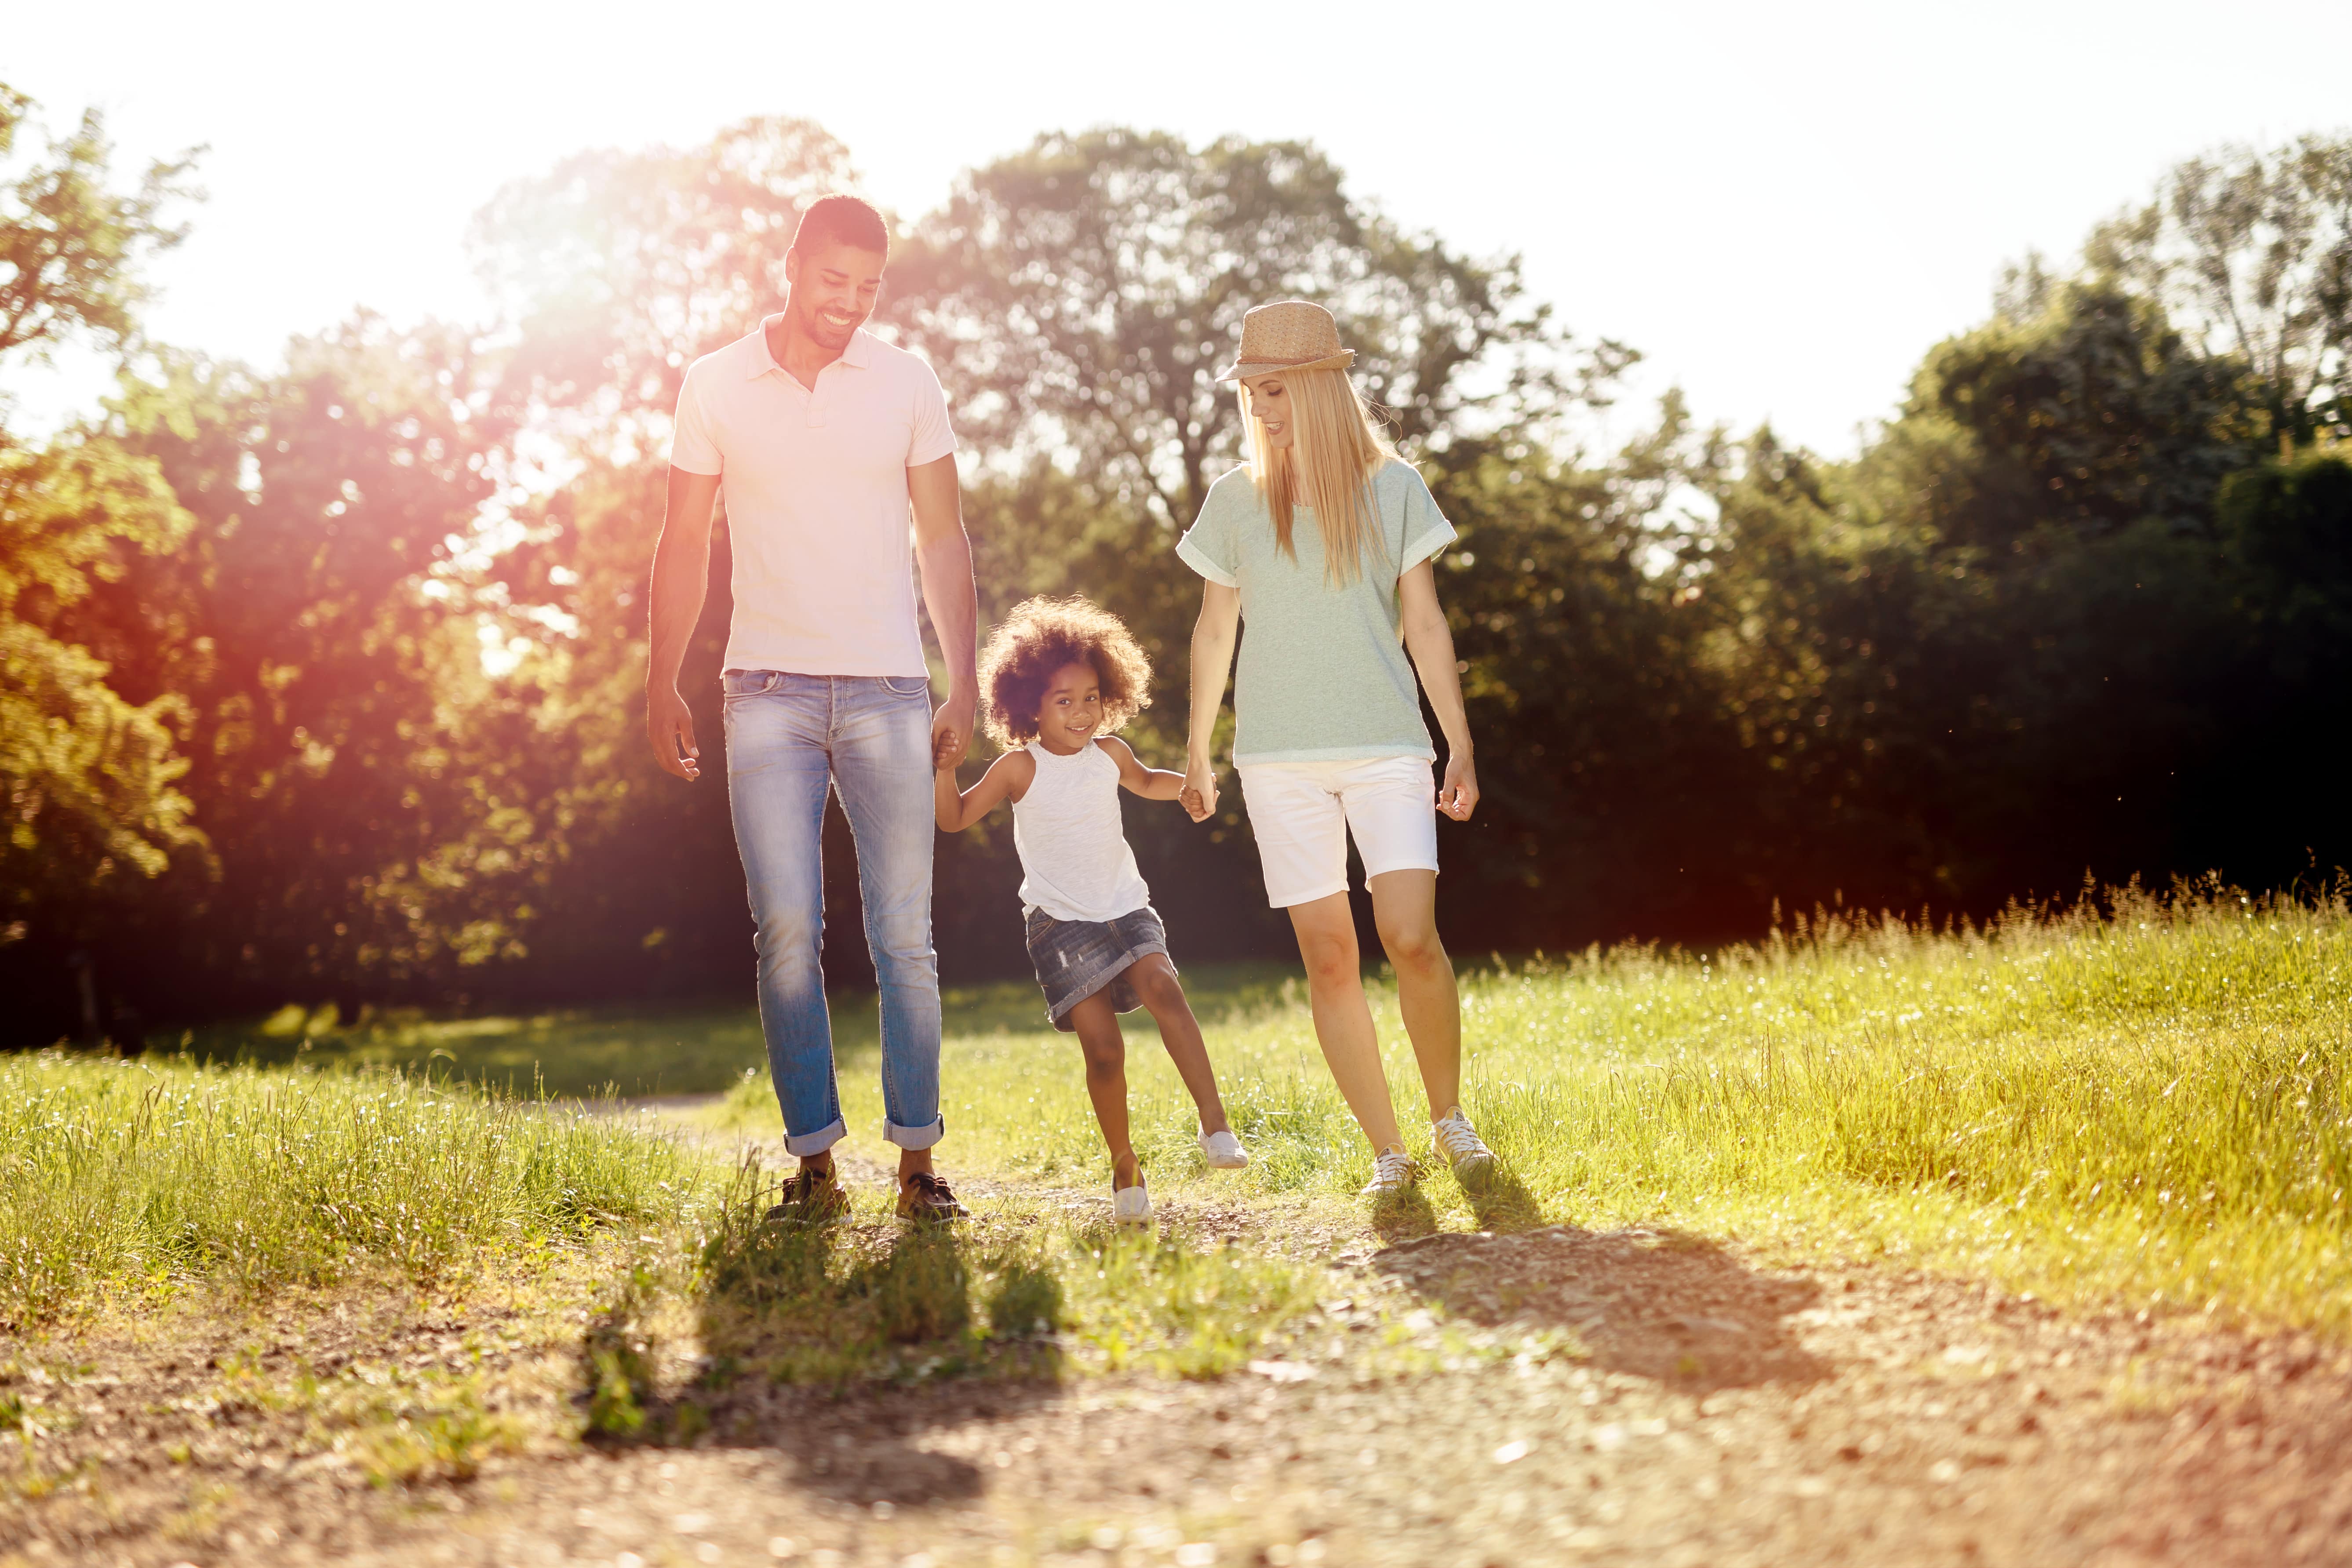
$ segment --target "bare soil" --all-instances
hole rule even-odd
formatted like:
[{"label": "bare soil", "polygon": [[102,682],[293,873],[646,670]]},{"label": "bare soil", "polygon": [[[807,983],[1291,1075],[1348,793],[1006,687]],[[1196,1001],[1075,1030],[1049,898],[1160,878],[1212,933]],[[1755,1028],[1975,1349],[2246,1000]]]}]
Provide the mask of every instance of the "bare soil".
[{"label": "bare soil", "polygon": [[[1339,1258],[1348,1282],[1290,1358],[1209,1383],[1094,1378],[826,1390],[741,1384],[720,1395],[710,1429],[685,1447],[578,1444],[583,1306],[531,1305],[484,1289],[459,1305],[390,1297],[284,1300],[265,1318],[181,1313],[163,1322],[97,1328],[0,1348],[37,1439],[0,1432],[0,1563],[752,1564],[1221,1564],[2264,1563],[2352,1563],[2352,1366],[2341,1350],[2297,1335],[2250,1336],[2133,1317],[2070,1315],[1964,1282],[1859,1267],[1776,1268],[1697,1237],[1646,1230],[1444,1234],[1390,1242],[1363,1224],[1266,1236],[1263,1213],[1172,1205],[1167,1221]],[[316,1379],[478,1378],[531,1437],[467,1477],[378,1483],[318,1416],[268,1397],[301,1367]],[[1372,1374],[1362,1344],[1398,1331],[1426,1340],[1431,1370]],[[675,1347],[665,1377],[690,1376],[692,1346]]]}]

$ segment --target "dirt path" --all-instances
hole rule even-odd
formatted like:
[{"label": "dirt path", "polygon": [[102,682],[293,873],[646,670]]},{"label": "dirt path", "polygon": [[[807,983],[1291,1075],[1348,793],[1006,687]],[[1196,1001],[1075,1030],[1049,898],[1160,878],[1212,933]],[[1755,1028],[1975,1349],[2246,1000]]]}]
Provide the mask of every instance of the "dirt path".
[{"label": "dirt path", "polygon": [[[730,1391],[711,1430],[690,1447],[538,1448],[489,1460],[473,1479],[373,1488],[351,1464],[324,1462],[264,1397],[223,1403],[218,1362],[247,1350],[260,1388],[271,1365],[373,1354],[451,1378],[496,1373],[565,1402],[569,1325],[508,1305],[435,1320],[429,1305],[138,1342],[132,1338],[0,1348],[56,1430],[42,1438],[47,1495],[0,1492],[0,1563],[646,1564],[1278,1564],[2352,1563],[2352,1364],[2297,1336],[2257,1340],[2117,1318],[2084,1319],[1948,1281],[1864,1269],[1774,1270],[1675,1234],[1549,1227],[1517,1235],[1437,1235],[1395,1246],[1348,1226],[1290,1243],[1336,1250],[1351,1292],[1328,1300],[1296,1358],[1202,1384],[1139,1378],[940,1384],[839,1394],[759,1384]],[[1366,1375],[1350,1342],[1397,1330],[1400,1298],[1433,1309],[1402,1321],[1456,1363],[1412,1375]],[[1173,1205],[1170,1221],[1216,1232],[1249,1229],[1253,1214]],[[1020,1189],[1030,1202],[1087,1203],[1090,1195]]]}]

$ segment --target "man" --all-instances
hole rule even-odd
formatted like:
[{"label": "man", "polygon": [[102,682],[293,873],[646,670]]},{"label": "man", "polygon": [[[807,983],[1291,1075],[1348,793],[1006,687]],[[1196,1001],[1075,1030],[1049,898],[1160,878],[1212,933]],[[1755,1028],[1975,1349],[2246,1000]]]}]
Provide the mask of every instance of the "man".
[{"label": "man", "polygon": [[[867,939],[878,976],[886,1137],[900,1150],[897,1212],[913,1220],[947,1220],[966,1213],[932,1163],[944,1127],[939,1108],[940,1005],[930,920],[934,763],[961,759],[971,739],[975,704],[975,591],[944,394],[928,364],[864,331],[880,289],[889,242],[879,213],[856,197],[826,195],[805,210],[786,258],[787,300],[758,331],[694,363],[685,378],[677,411],[664,524],[653,565],[646,728],[662,766],[688,782],[699,776],[699,751],[677,676],[704,597],[714,500],[723,489],[730,529],[734,610],[723,674],[730,805],[755,921],[760,1014],[790,1151],[801,1163],[773,1217],[815,1223],[839,1219],[848,1209],[830,1151],[844,1133],[821,967],[820,832],[827,786],[835,792],[854,831]],[[911,550],[949,671],[949,696],[933,713],[910,571]]]}]

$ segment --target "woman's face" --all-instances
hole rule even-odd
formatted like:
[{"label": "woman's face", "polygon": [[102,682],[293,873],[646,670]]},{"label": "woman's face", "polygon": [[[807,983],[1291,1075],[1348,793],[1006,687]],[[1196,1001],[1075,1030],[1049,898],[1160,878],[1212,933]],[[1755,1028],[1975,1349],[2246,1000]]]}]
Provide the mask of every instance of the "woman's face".
[{"label": "woman's face", "polygon": [[1292,419],[1292,408],[1285,381],[1279,374],[1243,379],[1248,412],[1263,424],[1267,441],[1276,448],[1290,448],[1295,439]]}]

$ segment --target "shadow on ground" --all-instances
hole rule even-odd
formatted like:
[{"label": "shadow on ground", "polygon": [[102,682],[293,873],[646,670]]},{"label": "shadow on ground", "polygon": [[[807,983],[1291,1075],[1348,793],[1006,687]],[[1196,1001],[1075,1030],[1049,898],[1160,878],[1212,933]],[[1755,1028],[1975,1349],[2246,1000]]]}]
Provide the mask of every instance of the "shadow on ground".
[{"label": "shadow on ground", "polygon": [[1817,1300],[1821,1288],[1811,1280],[1757,1273],[1712,1242],[1678,1232],[1644,1229],[1602,1232],[1558,1226],[1517,1233],[1432,1234],[1395,1243],[1369,1259],[1366,1265],[1461,1320],[1487,1327],[1556,1328],[1574,1331],[1600,1369],[1633,1373],[1694,1393],[1766,1384],[1801,1386],[1822,1381],[1832,1369],[1800,1346],[1786,1320]]},{"label": "shadow on ground", "polygon": [[[912,1440],[930,1426],[1018,1413],[1056,1394],[1065,1370],[1054,1331],[1064,1313],[1060,1289],[1018,1221],[984,1217],[951,1227],[909,1227],[889,1221],[807,1226],[767,1223],[764,1212],[777,1194],[753,1161],[719,1207],[681,1303],[675,1273],[649,1261],[610,1283],[581,1343],[580,1388],[592,1443],[610,1448],[652,1444],[780,1448],[808,1489],[863,1504],[921,1505],[970,1500],[984,1489],[979,1469],[962,1459],[922,1450]],[[666,1353],[666,1334],[684,1344],[680,1310],[690,1317],[697,1359]]]},{"label": "shadow on ground", "polygon": [[[1462,1195],[1482,1232],[1507,1233],[1528,1231],[1546,1223],[1539,1201],[1517,1177],[1504,1170],[1478,1185],[1462,1187]],[[1371,1213],[1370,1225],[1375,1234],[1388,1246],[1396,1247],[1439,1233],[1441,1223],[1422,1185],[1417,1184],[1378,1201]]]}]

